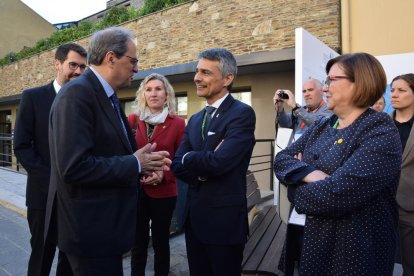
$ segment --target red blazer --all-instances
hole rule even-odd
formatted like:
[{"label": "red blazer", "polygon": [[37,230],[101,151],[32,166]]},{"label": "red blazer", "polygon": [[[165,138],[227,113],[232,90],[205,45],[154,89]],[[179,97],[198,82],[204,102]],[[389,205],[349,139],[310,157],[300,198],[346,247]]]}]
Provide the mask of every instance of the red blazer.
[{"label": "red blazer", "polygon": [[[175,153],[179,146],[185,130],[185,121],[180,117],[173,115],[168,115],[165,122],[156,126],[150,140],[147,139],[147,128],[145,123],[138,118],[138,126],[135,138],[139,149],[148,143],[152,143],[156,142],[157,144],[156,150],[164,150],[169,152],[171,161],[174,157]],[[177,196],[176,178],[171,171],[164,171],[164,177],[161,183],[157,186],[143,185],[143,189],[148,196],[154,198],[164,198]]]}]

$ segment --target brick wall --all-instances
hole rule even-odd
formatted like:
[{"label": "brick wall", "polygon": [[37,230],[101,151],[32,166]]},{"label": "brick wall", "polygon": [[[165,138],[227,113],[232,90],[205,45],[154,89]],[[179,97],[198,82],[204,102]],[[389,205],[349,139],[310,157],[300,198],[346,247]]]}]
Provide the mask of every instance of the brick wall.
[{"label": "brick wall", "polygon": [[[139,65],[140,69],[156,68],[191,62],[196,60],[196,56],[199,51],[212,47],[224,47],[230,49],[236,55],[294,47],[294,29],[301,26],[334,49],[340,47],[340,0],[208,0],[199,0],[188,2],[170,9],[155,13],[121,25],[133,31],[137,35]],[[23,89],[45,84],[54,78],[55,74],[53,64],[54,49],[7,66],[0,68],[0,97],[15,95],[20,93]],[[86,47],[89,37],[76,42]]]}]

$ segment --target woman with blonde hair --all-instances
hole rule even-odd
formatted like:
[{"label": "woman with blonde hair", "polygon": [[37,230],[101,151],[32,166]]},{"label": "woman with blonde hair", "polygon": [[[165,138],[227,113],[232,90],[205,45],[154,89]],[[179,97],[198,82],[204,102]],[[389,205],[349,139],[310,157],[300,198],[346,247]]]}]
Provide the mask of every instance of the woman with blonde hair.
[{"label": "woman with blonde hair", "polygon": [[[169,229],[177,197],[176,179],[171,171],[160,171],[141,177],[138,204],[136,242],[132,249],[131,264],[131,275],[145,275],[150,228],[152,236],[152,242],[154,250],[154,269],[155,275],[168,275],[170,264]],[[172,159],[182,139],[185,128],[185,121],[174,114],[175,106],[175,99],[173,87],[163,75],[153,73],[146,77],[141,83],[136,95],[137,113],[139,117],[136,132],[136,142],[139,148],[149,143],[156,143],[156,151],[163,150],[168,151]]]}]

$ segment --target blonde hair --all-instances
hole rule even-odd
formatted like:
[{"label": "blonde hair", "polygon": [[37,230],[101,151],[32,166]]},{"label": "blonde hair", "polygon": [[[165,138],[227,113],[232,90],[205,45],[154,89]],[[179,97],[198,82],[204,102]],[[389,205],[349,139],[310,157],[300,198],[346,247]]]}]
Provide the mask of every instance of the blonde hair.
[{"label": "blonde hair", "polygon": [[169,82],[167,78],[165,76],[155,73],[153,73],[144,78],[144,79],[141,83],[136,93],[135,103],[137,111],[138,116],[139,115],[144,112],[145,108],[147,105],[145,98],[145,87],[148,82],[154,80],[158,80],[162,82],[167,96],[166,103],[168,107],[169,114],[175,114],[175,95],[174,90],[172,86]]}]

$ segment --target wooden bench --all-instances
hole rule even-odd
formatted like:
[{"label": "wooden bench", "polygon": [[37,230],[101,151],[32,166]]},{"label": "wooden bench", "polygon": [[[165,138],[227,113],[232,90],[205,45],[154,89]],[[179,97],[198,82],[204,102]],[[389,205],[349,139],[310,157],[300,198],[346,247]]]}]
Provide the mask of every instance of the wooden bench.
[{"label": "wooden bench", "polygon": [[247,174],[247,196],[249,212],[249,217],[254,210],[252,221],[249,228],[250,235],[244,249],[242,267],[242,272],[245,276],[246,274],[263,275],[278,275],[278,264],[282,251],[285,238],[286,229],[286,225],[281,221],[279,216],[276,211],[276,205],[266,206],[261,210],[255,212],[255,205],[259,203],[261,198],[257,183],[253,174]]},{"label": "wooden bench", "polygon": [[260,204],[261,199],[260,188],[259,190],[258,184],[255,178],[254,174],[249,171],[248,171],[246,175],[246,188],[247,205],[249,213],[259,202]]}]

